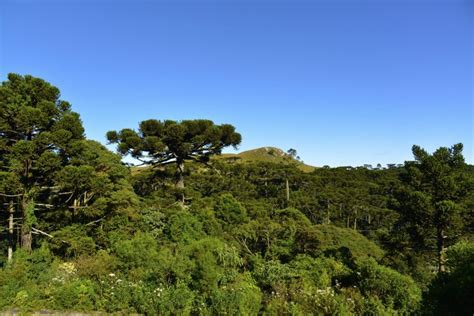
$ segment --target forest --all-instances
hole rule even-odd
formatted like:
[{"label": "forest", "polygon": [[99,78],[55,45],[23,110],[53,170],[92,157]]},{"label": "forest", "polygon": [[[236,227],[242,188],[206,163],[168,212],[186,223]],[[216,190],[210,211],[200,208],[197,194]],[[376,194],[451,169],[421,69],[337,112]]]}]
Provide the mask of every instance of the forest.
[{"label": "forest", "polygon": [[232,124],[216,124],[206,119],[174,121],[163,118],[145,118],[136,126],[120,126],[104,135],[114,152],[95,140],[87,139],[80,117],[60,95],[59,89],[42,79],[27,75],[10,74],[0,87],[0,313],[15,310],[26,314],[41,310],[157,315],[472,315],[474,311],[474,167],[465,162],[462,143],[450,144],[428,153],[420,144],[412,146],[413,160],[385,168],[345,167],[303,168],[295,150],[270,152],[279,158],[274,160],[247,159],[221,154],[225,148],[237,148],[243,137]]}]

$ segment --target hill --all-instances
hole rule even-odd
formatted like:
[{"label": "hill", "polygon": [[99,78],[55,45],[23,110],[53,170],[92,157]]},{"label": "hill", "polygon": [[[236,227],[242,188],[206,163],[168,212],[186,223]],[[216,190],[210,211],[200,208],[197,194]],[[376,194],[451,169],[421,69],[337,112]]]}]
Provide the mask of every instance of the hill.
[{"label": "hill", "polygon": [[305,172],[312,172],[316,167],[309,165],[303,163],[303,162],[296,159],[281,149],[274,147],[263,147],[245,151],[235,154],[223,154],[219,156],[216,156],[216,159],[221,159],[245,163],[248,162],[267,162],[280,163],[285,164],[292,163],[296,164],[299,169]]},{"label": "hill", "polygon": [[[310,165],[305,164],[301,161],[294,158],[285,152],[281,149],[274,147],[262,147],[260,148],[252,149],[235,154],[231,153],[222,154],[222,155],[215,156],[211,159],[225,160],[224,161],[241,163],[264,162],[269,162],[276,163],[287,164],[291,163],[296,165],[301,171],[306,172],[311,172],[317,168]],[[136,174],[146,170],[148,170],[149,166],[142,166],[140,167],[132,167],[132,174]],[[192,164],[194,162],[188,162]]]}]

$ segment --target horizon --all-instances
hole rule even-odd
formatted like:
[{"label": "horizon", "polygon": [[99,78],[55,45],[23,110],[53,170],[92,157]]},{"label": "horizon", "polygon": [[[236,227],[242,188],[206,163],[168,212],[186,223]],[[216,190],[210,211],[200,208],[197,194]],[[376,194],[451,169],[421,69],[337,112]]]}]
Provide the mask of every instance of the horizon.
[{"label": "horizon", "polygon": [[[473,64],[474,6],[466,1],[391,1],[387,2],[315,1],[206,1],[111,2],[9,1],[0,3],[0,79],[4,82],[7,73],[29,74],[44,79],[59,88],[62,96],[82,118],[87,137],[106,144],[105,133],[109,130],[138,127],[138,122],[151,118],[180,120],[201,118],[234,125],[244,138],[238,152],[262,147],[295,148],[305,163],[314,166],[349,166],[398,164],[412,159],[411,147],[416,143],[430,152],[460,142],[464,144],[464,155],[467,163],[474,164],[473,143]],[[227,148],[226,153],[237,153]]]}]

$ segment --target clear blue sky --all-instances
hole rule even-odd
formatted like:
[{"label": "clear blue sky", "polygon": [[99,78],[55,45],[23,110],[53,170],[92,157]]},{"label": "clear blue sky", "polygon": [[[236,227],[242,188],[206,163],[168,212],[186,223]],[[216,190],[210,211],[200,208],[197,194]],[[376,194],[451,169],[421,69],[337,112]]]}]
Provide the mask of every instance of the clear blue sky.
[{"label": "clear blue sky", "polygon": [[209,118],[218,123],[233,123],[243,135],[242,150],[263,146],[276,146],[283,149],[296,148],[305,162],[316,165],[360,165],[364,163],[400,163],[411,158],[411,145],[418,144],[431,151],[438,147],[464,142],[467,161],[473,164],[473,73],[474,7],[471,1],[444,0],[384,1],[296,1],[270,1],[193,0],[185,1],[81,1],[1,0],[0,5],[0,79],[4,80],[9,71],[43,78],[61,88],[63,99],[70,101],[83,120],[88,137],[104,142],[106,130],[134,127],[144,118],[176,119]]}]

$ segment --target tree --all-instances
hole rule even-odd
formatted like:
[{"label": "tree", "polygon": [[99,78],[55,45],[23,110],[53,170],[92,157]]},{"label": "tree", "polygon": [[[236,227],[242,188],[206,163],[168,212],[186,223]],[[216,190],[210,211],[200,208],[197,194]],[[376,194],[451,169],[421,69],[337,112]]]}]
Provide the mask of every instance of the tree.
[{"label": "tree", "polygon": [[288,149],[287,153],[290,157],[295,158],[296,158],[297,154],[297,153],[296,149],[291,148],[289,149]]},{"label": "tree", "polygon": [[36,223],[35,211],[38,201],[47,199],[49,195],[55,191],[54,184],[54,176],[69,162],[71,149],[75,142],[83,139],[84,130],[78,114],[72,111],[69,103],[60,99],[60,90],[42,79],[26,75],[8,74],[8,80],[2,83],[0,87],[0,168],[3,173],[3,177],[9,178],[12,185],[6,189],[10,195],[3,194],[4,197],[16,197],[22,214],[22,231],[21,244],[24,249],[31,251],[32,237],[32,226]]},{"label": "tree", "polygon": [[357,285],[361,292],[367,297],[376,298],[382,301],[384,305],[392,308],[401,314],[412,314],[418,310],[422,297],[420,289],[411,277],[401,274],[396,271],[384,266],[380,265],[372,258],[359,260],[357,263]]},{"label": "tree", "polygon": [[423,308],[425,315],[470,315],[474,309],[474,302],[471,295],[474,291],[474,243],[465,241],[461,241],[454,245],[449,247],[447,251],[447,272],[437,275],[430,284],[427,291]]},{"label": "tree", "polygon": [[115,131],[108,131],[107,136],[108,142],[118,144],[117,149],[120,154],[125,155],[129,155],[147,165],[158,166],[162,166],[168,164],[176,164],[177,174],[176,188],[181,192],[181,198],[184,203],[184,165],[185,161],[195,161],[204,163],[208,162],[211,156],[221,154],[223,148],[230,146],[237,148],[241,141],[241,135],[235,131],[235,127],[229,124],[215,125],[211,120],[184,120],[179,122],[170,120],[161,121],[153,119],[140,122],[138,132],[131,129],[123,129],[119,132]]},{"label": "tree", "polygon": [[436,245],[438,269],[439,273],[445,271],[445,250],[447,242],[455,242],[459,237],[458,232],[462,225],[461,217],[462,213],[461,203],[468,193],[470,185],[463,172],[466,167],[462,153],[463,144],[456,144],[450,148],[442,147],[436,150],[433,154],[429,154],[423,149],[415,145],[412,149],[415,161],[405,163],[404,171],[401,175],[401,179],[405,186],[398,194],[398,203],[397,207],[401,215],[399,225],[409,232],[411,238],[417,249],[422,249],[432,244]]},{"label": "tree", "polygon": [[[49,232],[55,237],[51,242],[51,249],[57,253],[76,254],[80,252],[78,245],[82,244],[81,239],[86,241],[93,237],[98,247],[104,247],[106,242],[99,236],[113,229],[114,218],[132,218],[136,216],[137,198],[128,180],[130,172],[122,162],[120,156],[110,151],[100,143],[90,140],[77,141],[71,152],[69,163],[56,174],[55,185],[61,193],[50,198],[51,207],[48,211],[38,215],[38,228]],[[89,247],[88,251],[93,251],[95,247]],[[124,230],[122,222],[119,229]]]}]

